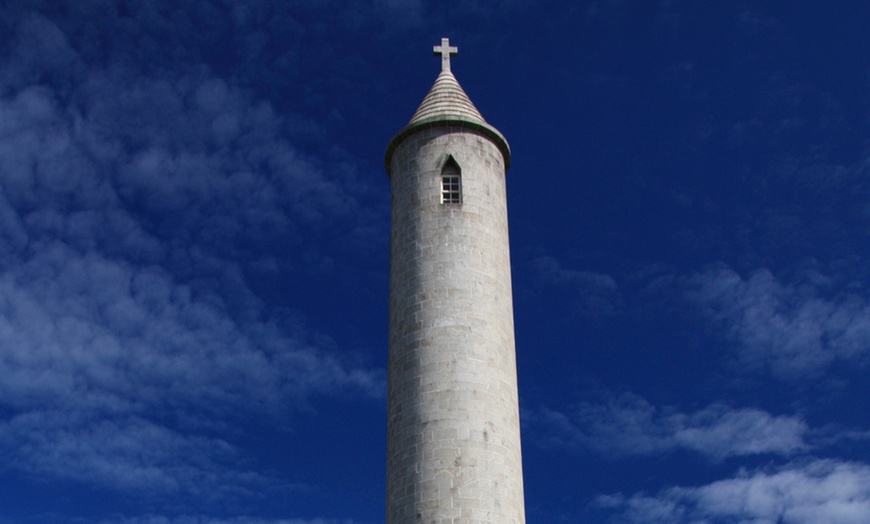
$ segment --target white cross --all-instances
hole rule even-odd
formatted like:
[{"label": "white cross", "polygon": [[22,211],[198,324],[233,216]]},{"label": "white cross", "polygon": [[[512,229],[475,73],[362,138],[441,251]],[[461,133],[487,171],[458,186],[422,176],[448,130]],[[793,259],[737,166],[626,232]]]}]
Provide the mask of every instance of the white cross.
[{"label": "white cross", "polygon": [[449,46],[449,38],[442,38],[441,45],[439,46],[434,46],[433,50],[435,55],[441,54],[442,59],[442,71],[450,71],[450,56],[458,54],[458,48]]}]

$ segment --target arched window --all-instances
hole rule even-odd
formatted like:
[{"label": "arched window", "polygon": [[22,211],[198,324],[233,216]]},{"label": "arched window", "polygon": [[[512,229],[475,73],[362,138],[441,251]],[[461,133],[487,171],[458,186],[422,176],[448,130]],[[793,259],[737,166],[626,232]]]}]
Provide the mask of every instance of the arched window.
[{"label": "arched window", "polygon": [[455,160],[450,155],[442,169],[441,176],[441,204],[460,204],[462,200],[461,185],[461,171]]}]

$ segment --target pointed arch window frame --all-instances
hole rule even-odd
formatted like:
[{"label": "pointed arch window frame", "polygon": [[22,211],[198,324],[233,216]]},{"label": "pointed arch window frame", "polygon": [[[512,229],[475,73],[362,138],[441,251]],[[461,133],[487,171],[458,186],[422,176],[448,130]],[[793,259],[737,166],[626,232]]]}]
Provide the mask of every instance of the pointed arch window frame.
[{"label": "pointed arch window frame", "polygon": [[462,179],[461,168],[458,163],[452,155],[448,155],[441,169],[440,192],[440,203],[443,205],[461,205],[463,200],[462,187]]}]

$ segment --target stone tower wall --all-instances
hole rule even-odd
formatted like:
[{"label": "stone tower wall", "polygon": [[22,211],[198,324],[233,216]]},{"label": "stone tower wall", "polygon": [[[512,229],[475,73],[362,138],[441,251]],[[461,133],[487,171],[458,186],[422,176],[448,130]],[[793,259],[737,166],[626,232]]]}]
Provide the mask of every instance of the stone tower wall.
[{"label": "stone tower wall", "polygon": [[[491,140],[472,130],[455,127],[438,127],[419,130],[401,141],[391,159],[392,232],[391,237],[388,434],[387,524],[524,524],[524,511],[504,162],[503,155]],[[450,155],[461,168],[462,204],[441,204],[441,170]]]}]

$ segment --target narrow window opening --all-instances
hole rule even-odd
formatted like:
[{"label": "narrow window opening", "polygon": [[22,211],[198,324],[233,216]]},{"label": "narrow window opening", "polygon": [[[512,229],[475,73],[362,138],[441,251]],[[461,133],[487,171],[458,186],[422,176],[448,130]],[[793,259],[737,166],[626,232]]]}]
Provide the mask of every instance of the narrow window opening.
[{"label": "narrow window opening", "polygon": [[442,169],[441,178],[441,204],[458,204],[462,202],[461,181],[461,175],[460,168],[452,157],[450,156]]}]

